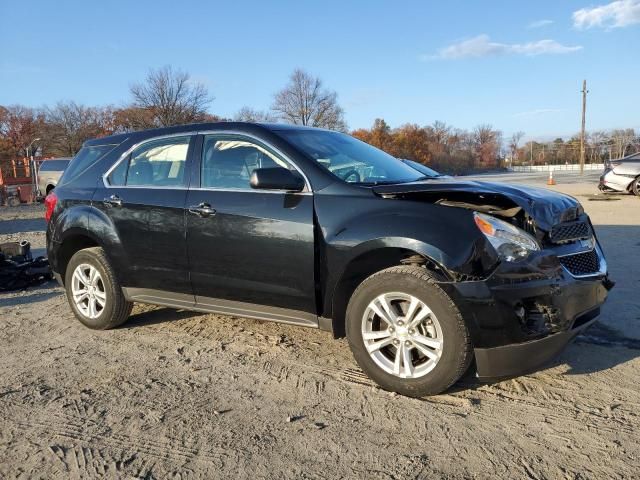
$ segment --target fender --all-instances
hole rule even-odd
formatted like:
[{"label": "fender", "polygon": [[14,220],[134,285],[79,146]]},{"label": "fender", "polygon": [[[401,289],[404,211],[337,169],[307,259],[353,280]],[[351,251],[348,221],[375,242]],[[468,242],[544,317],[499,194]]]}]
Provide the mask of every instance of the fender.
[{"label": "fender", "polygon": [[[339,209],[331,205],[332,201],[326,197],[321,199],[317,213],[320,217],[324,211],[328,211],[329,226],[325,220],[320,241],[320,251],[324,258],[324,271],[319,274],[323,281],[323,316],[331,316],[338,287],[345,278],[353,261],[370,252],[380,251],[380,255],[385,255],[385,250],[400,249],[423,256],[445,271],[454,280],[477,279],[491,271],[498,261],[484,237],[474,224],[472,211],[424,202],[395,199],[389,199],[382,202],[378,199],[353,198],[354,203],[368,202],[373,208],[365,214],[355,215],[349,212],[366,212],[365,205],[359,205],[352,210]],[[376,259],[372,268],[392,266]]]},{"label": "fender", "polygon": [[84,237],[90,239],[92,243],[103,248],[113,267],[118,278],[122,278],[123,267],[126,265],[127,259],[119,237],[110,219],[98,209],[90,205],[84,204],[79,204],[65,209],[48,227],[48,234],[51,242],[47,242],[49,260],[54,271],[61,272],[60,257],[58,249],[51,248],[51,243],[63,244],[68,240],[79,237]]},{"label": "fender", "polygon": [[124,284],[123,280],[125,276],[124,273],[130,263],[128,257],[116,228],[109,216],[94,206],[88,208],[87,216],[88,220],[87,232],[91,237],[96,239],[97,243],[103,248],[120,282]]}]

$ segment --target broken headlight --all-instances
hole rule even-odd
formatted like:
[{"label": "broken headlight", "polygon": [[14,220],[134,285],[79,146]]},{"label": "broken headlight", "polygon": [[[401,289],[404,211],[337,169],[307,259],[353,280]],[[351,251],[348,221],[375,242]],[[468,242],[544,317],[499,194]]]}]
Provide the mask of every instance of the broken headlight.
[{"label": "broken headlight", "polygon": [[514,261],[526,257],[530,252],[540,250],[540,246],[534,238],[526,232],[518,228],[513,225],[489,215],[474,212],[474,221],[481,232],[485,235],[500,257],[507,261]]}]

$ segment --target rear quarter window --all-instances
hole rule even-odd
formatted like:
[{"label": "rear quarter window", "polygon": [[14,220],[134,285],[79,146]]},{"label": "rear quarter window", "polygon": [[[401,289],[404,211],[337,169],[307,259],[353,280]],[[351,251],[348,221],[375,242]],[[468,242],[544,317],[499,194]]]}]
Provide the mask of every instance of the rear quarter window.
[{"label": "rear quarter window", "polygon": [[69,164],[71,160],[58,160],[55,159],[51,160],[45,160],[40,166],[39,171],[43,172],[48,171],[54,171],[61,172],[65,170]]},{"label": "rear quarter window", "polygon": [[61,179],[61,183],[65,183],[76,177],[85,170],[92,165],[117,146],[115,145],[99,145],[93,146],[83,147],[70,162]]}]

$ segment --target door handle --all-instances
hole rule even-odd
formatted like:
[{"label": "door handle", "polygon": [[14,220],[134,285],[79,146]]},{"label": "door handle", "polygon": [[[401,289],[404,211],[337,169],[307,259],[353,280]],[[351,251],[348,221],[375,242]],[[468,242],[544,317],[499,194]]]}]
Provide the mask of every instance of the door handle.
[{"label": "door handle", "polygon": [[122,199],[118,196],[118,195],[114,194],[109,197],[104,199],[103,201],[106,205],[110,206],[114,206],[121,207],[123,203]]},{"label": "door handle", "polygon": [[208,217],[216,214],[216,210],[211,207],[208,203],[203,202],[199,204],[189,207],[188,211],[193,214],[197,215],[201,217]]}]

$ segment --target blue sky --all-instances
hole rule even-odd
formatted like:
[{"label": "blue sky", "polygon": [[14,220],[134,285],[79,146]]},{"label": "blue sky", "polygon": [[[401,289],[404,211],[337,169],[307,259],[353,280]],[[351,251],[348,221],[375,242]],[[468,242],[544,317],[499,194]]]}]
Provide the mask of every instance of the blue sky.
[{"label": "blue sky", "polygon": [[205,83],[215,97],[210,112],[231,117],[244,105],[264,110],[270,106],[273,93],[285,84],[291,71],[298,66],[320,76],[328,87],[337,91],[350,128],[369,127],[376,117],[383,117],[392,127],[408,122],[424,125],[439,119],[460,128],[471,128],[480,123],[489,123],[505,132],[526,131],[527,137],[568,136],[580,129],[581,80],[588,80],[588,129],[640,128],[640,0],[596,1],[456,1],[438,2],[412,1],[256,1],[210,2],[180,1],[128,2],[16,1],[0,0],[0,104],[20,103],[35,107],[67,99],[91,105],[106,104],[123,105],[129,98],[128,89],[131,82],[142,80],[149,68],[168,65],[188,71],[194,79]]}]

